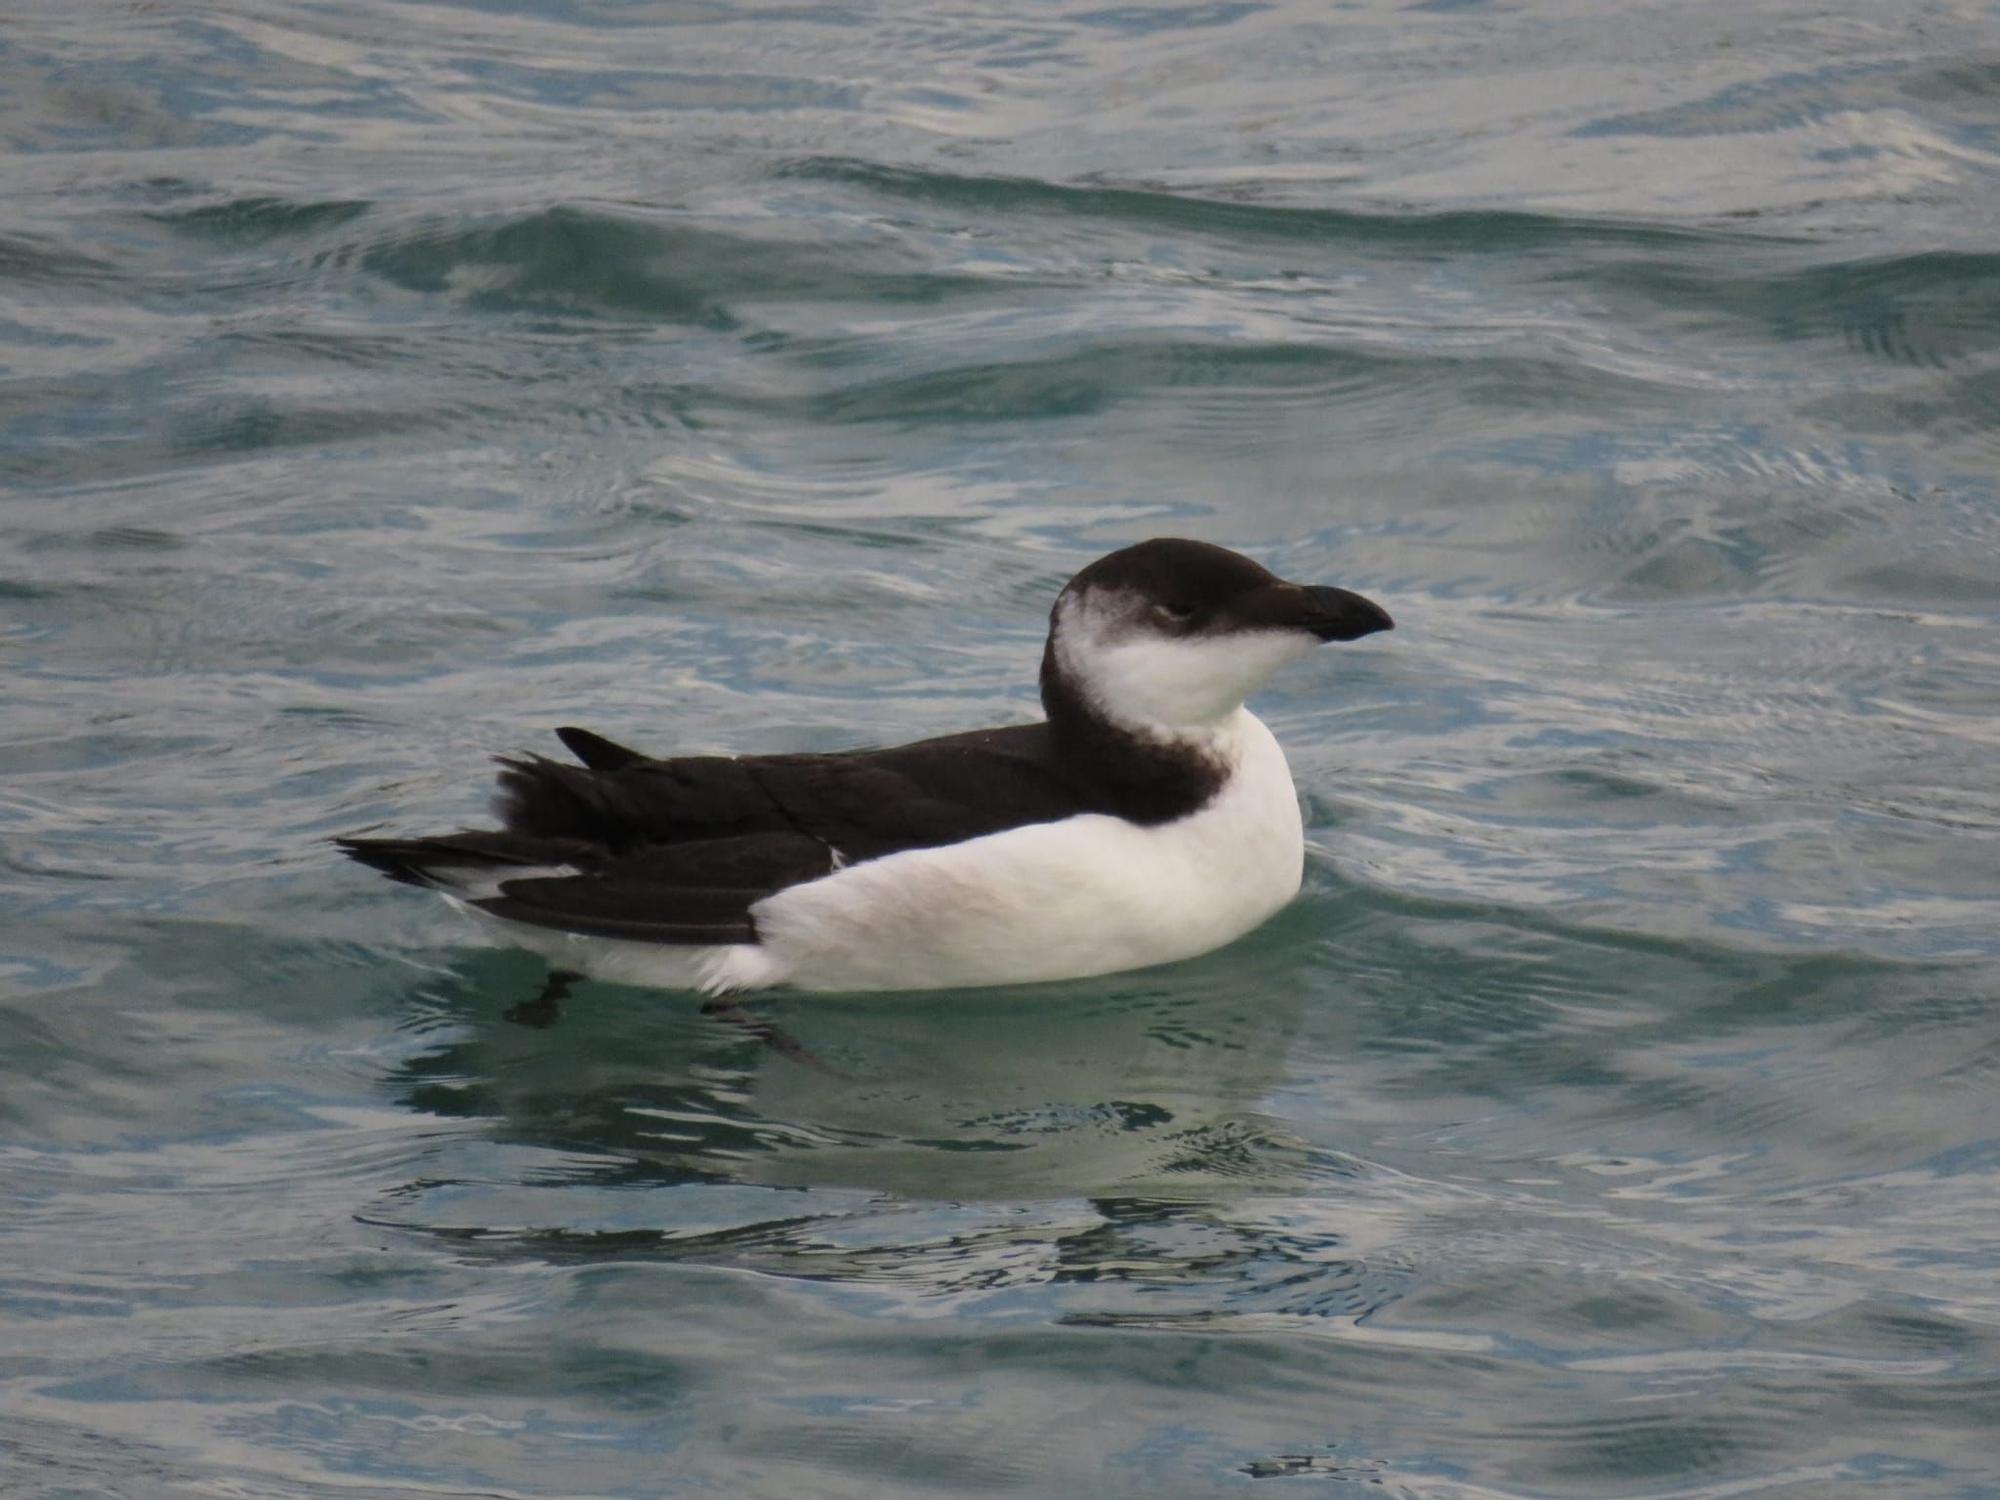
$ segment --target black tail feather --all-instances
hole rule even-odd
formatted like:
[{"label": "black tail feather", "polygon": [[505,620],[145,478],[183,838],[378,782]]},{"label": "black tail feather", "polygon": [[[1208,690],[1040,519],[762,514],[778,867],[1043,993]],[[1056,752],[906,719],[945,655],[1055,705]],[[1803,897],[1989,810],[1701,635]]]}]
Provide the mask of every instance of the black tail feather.
[{"label": "black tail feather", "polygon": [[428,888],[450,883],[438,873],[445,870],[532,868],[566,864],[585,869],[598,858],[598,850],[573,840],[524,837],[516,834],[469,830],[448,835],[409,839],[339,838],[332,841],[346,855],[398,882]]},{"label": "black tail feather", "polygon": [[509,831],[533,837],[584,837],[616,844],[625,830],[620,827],[626,816],[616,784],[601,779],[647,761],[648,757],[586,730],[567,725],[556,730],[557,736],[582,764],[576,767],[536,754],[495,757],[500,769],[494,807]]},{"label": "black tail feather", "polygon": [[435,883],[426,876],[417,860],[415,845],[422,841],[379,840],[338,838],[332,841],[344,854],[398,882],[427,888]]},{"label": "black tail feather", "polygon": [[494,757],[500,767],[493,809],[510,832],[533,837],[605,837],[616,833],[615,819],[606,805],[607,788],[595,780],[601,773],[532,755]]},{"label": "black tail feather", "polygon": [[635,762],[647,759],[642,753],[620,745],[590,731],[572,726],[561,726],[554,731],[563,744],[583,765],[592,770],[610,772],[619,770]]}]

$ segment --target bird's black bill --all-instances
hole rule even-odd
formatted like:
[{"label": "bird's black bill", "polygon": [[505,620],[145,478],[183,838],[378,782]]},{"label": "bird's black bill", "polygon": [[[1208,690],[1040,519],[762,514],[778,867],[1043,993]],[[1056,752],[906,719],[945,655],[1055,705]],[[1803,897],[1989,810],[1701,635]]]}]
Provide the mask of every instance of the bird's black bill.
[{"label": "bird's black bill", "polygon": [[1355,592],[1335,587],[1274,582],[1232,601],[1224,620],[1231,628],[1304,630],[1323,641],[1351,641],[1376,632],[1394,628],[1392,619],[1380,605]]},{"label": "bird's black bill", "polygon": [[1385,609],[1366,597],[1348,590],[1329,586],[1304,586],[1300,591],[1311,603],[1298,623],[1323,641],[1352,641],[1373,633],[1393,629],[1395,623]]}]

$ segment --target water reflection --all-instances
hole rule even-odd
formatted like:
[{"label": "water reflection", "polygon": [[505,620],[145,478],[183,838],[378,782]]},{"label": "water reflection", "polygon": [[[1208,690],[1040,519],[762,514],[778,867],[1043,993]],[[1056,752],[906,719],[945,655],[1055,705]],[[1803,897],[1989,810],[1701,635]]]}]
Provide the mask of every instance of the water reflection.
[{"label": "water reflection", "polygon": [[[867,1208],[865,1239],[896,1256],[915,1252],[939,1229],[932,1204],[991,1215],[1029,1243],[1062,1242],[1064,1219],[1095,1227],[1104,1217],[1078,1200],[1192,1204],[1214,1197],[1285,1191],[1322,1168],[1259,1107],[1281,1076],[1299,1017],[1301,987],[1275,959],[1204,963],[1086,983],[950,995],[760,1000],[754,1010],[826,1064],[816,1068],[698,1010],[691,998],[580,984],[557,1026],[541,1032],[505,1024],[498,999],[532,991],[539,971],[520,954],[477,953],[416,997],[414,1026],[437,1031],[442,1043],[397,1065],[388,1085],[407,1106],[436,1115],[487,1120],[490,1157],[458,1177],[410,1185],[383,1218],[478,1238],[527,1235],[551,1253],[647,1242],[739,1256],[810,1223],[821,1255],[833,1252],[827,1226]],[[849,1270],[867,1279],[870,1249],[856,1245]]]}]

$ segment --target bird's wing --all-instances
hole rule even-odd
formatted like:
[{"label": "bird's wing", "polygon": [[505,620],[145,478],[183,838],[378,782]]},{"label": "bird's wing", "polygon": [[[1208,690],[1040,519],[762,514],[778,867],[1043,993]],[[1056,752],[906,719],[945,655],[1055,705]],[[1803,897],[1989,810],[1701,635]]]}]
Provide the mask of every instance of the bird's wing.
[{"label": "bird's wing", "polygon": [[667,944],[712,945],[756,942],[757,934],[749,908],[770,892],[763,888],[704,887],[661,883],[609,874],[511,880],[502,884],[499,894],[470,903],[495,916],[532,925],[594,936]]},{"label": "bird's wing", "polygon": [[548,837],[503,830],[462,832],[416,839],[341,839],[337,844],[353,858],[405,883],[438,887],[485,911],[519,921],[580,932],[661,942],[710,943],[754,941],[749,906],[776,890],[830,873],[836,867],[830,850],[820,841],[798,832],[772,832],[644,845],[620,854],[590,839]]},{"label": "bird's wing", "polygon": [[771,894],[850,864],[1101,809],[1089,788],[1063,773],[1052,755],[1043,724],[957,735],[885,750],[829,754],[654,759],[583,730],[558,731],[580,766],[534,756],[503,759],[497,803],[505,828],[418,839],[348,839],[340,843],[351,856],[401,880],[444,887],[486,912],[515,921],[591,935],[672,944],[755,942],[752,906]]},{"label": "bird's wing", "polygon": [[803,834],[851,863],[1103,809],[1091,787],[1062,771],[1051,752],[1045,725],[1033,724],[955,735],[891,749],[821,754],[653,759],[568,728],[561,736],[590,762],[578,767],[535,756],[502,761],[498,809],[509,831],[534,838],[587,841],[623,856],[645,848],[762,834]]}]

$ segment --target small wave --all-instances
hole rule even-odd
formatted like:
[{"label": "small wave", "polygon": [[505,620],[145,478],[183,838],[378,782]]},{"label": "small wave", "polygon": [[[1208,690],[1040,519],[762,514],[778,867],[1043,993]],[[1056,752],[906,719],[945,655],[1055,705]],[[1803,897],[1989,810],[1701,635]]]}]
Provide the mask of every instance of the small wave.
[{"label": "small wave", "polygon": [[143,217],[193,239],[230,245],[257,245],[293,238],[353,222],[369,213],[373,205],[365,200],[300,200],[275,196],[252,196],[146,212]]},{"label": "small wave", "polygon": [[1655,248],[1784,242],[1768,234],[1511,210],[1382,211],[1269,205],[1177,191],[1146,182],[1088,181],[1071,184],[1033,178],[961,174],[835,157],[806,157],[782,162],[774,175],[850,185],[879,195],[989,212],[997,218],[1027,213],[1060,214],[1216,236],[1238,244],[1246,238],[1345,244],[1435,255],[1473,253],[1509,254],[1596,244]]},{"label": "small wave", "polygon": [[1603,291],[1634,296],[1682,319],[1697,309],[1740,325],[1762,345],[1833,339],[1852,352],[1893,363],[1941,369],[2000,348],[2000,254],[1981,251],[1939,250],[1796,267],[1650,259],[1584,267],[1573,277]]},{"label": "small wave", "polygon": [[350,253],[366,272],[406,291],[449,295],[481,310],[546,311],[686,324],[724,332],[744,326],[733,302],[803,297],[831,302],[932,303],[958,292],[990,290],[987,280],[894,263],[908,259],[891,246],[879,257],[865,248],[798,241],[775,231],[760,235],[721,231],[682,219],[591,206],[559,205],[519,215],[421,220],[374,237]]},{"label": "small wave", "polygon": [[1268,420],[1278,406],[1294,404],[1333,411],[1343,406],[1393,406],[1390,423],[1418,430],[1443,406],[1502,407],[1549,400],[1614,407],[1661,398],[1661,388],[1639,378],[1511,353],[1439,353],[1286,343],[1207,341],[1164,338],[1101,343],[1041,358],[972,364],[853,385],[808,398],[800,406],[814,420],[844,423],[935,419],[1008,421],[1085,415],[1125,401],[1170,399],[1184,391],[1199,403],[1222,403],[1247,420]]}]

